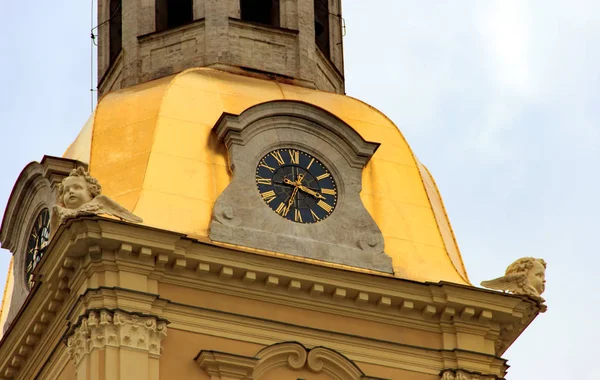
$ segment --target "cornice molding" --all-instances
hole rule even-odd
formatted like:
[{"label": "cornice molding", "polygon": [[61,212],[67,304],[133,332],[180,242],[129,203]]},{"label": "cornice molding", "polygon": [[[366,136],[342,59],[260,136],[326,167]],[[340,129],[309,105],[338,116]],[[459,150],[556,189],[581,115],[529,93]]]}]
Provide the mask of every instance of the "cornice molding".
[{"label": "cornice molding", "polygon": [[[498,338],[496,355],[501,355],[535,317],[539,311],[539,306],[533,299],[450,283],[423,283],[371,274],[349,272],[344,270],[218,247],[192,240],[176,233],[140,226],[135,226],[102,217],[90,217],[71,220],[59,229],[48,250],[67,251],[62,256],[63,263],[48,263],[44,275],[48,279],[76,290],[83,280],[81,275],[73,276],[80,266],[90,268],[85,263],[94,262],[95,270],[105,265],[127,268],[161,282],[250,298],[286,305],[328,312],[431,332],[441,332],[441,321],[453,329],[467,329],[469,333]],[[49,259],[60,257],[54,253]]]},{"label": "cornice molding", "polygon": [[83,295],[71,314],[78,315],[84,310],[101,308],[105,305],[113,305],[127,301],[145,305],[170,321],[169,328],[210,336],[234,340],[239,340],[260,345],[274,345],[280,342],[292,339],[312,347],[319,347],[326,341],[328,348],[344,354],[353,361],[372,364],[433,375],[438,375],[443,368],[465,368],[493,374],[502,374],[506,367],[506,360],[494,356],[462,350],[444,350],[413,346],[401,343],[321,329],[216,310],[175,303],[161,298],[157,295],[118,288],[99,288],[89,290]]},{"label": "cornice molding", "polygon": [[79,322],[71,327],[65,338],[71,358],[77,366],[83,357],[96,349],[103,349],[108,346],[117,348],[124,347],[135,350],[143,351],[154,357],[159,357],[161,353],[161,341],[167,334],[167,321],[156,316],[131,313],[120,310],[99,309],[101,310],[91,310],[79,318]]},{"label": "cornice molding", "polygon": [[[460,329],[487,339],[492,336],[500,349],[495,356],[484,353],[473,353],[481,363],[482,354],[493,373],[502,374],[507,365],[499,356],[535,317],[538,311],[536,303],[528,298],[448,283],[420,283],[401,279],[356,272],[208,245],[176,233],[99,217],[84,217],[70,220],[59,228],[37,268],[40,280],[29,304],[16,318],[0,345],[0,377],[13,378],[25,367],[28,375],[33,369],[28,358],[42,355],[38,342],[50,331],[53,338],[57,329],[64,328],[62,315],[79,303],[75,289],[86,290],[86,281],[98,271],[115,270],[140,273],[152,281],[212,291],[216,294],[234,294],[239,297],[361,319],[394,326],[401,326],[420,331],[453,333]],[[398,346],[391,342],[366,342],[360,337],[346,338],[340,333],[335,344],[337,349],[351,340],[354,347],[347,354],[357,360],[395,366],[400,358],[407,358],[398,367],[438,375],[441,368],[458,368],[457,362],[471,361],[462,350],[435,350],[429,354],[417,347],[405,347],[383,359],[367,354],[383,344],[387,350]],[[203,332],[189,317],[189,305],[173,305],[164,314],[149,308],[142,311],[163,316],[178,324],[175,328]],[[256,343],[271,344],[281,340],[288,327],[280,325],[277,333],[265,330],[261,341],[251,337]],[[215,330],[224,335],[230,332],[220,319],[223,315],[213,310],[209,320]],[[296,327],[296,333],[317,346],[323,338],[321,332],[306,331]],[[86,307],[70,313],[75,320],[90,308],[115,308],[117,303]],[[264,325],[265,321],[245,322],[249,329]],[[154,300],[161,304],[160,311],[169,300]],[[408,358],[424,354],[416,363]],[[249,320],[235,317],[236,323]],[[270,320],[271,326],[279,322]]]}]

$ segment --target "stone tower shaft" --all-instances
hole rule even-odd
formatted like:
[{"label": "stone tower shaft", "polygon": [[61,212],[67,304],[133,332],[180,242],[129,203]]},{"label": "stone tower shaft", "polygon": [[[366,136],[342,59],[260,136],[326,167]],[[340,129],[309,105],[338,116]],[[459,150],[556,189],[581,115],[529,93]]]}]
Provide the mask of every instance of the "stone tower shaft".
[{"label": "stone tower shaft", "polygon": [[343,25],[341,14],[341,0],[100,0],[98,4],[98,85],[99,95],[177,73],[189,68],[205,66],[244,75],[274,79],[282,82],[344,94],[343,47],[342,43]]}]

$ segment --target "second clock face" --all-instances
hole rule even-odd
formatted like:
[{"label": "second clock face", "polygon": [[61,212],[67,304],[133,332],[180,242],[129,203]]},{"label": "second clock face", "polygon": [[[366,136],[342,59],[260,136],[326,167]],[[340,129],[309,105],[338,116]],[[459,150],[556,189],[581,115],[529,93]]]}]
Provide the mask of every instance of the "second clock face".
[{"label": "second clock face", "polygon": [[318,160],[309,154],[296,149],[278,149],[268,153],[259,161],[256,171],[256,183],[261,197],[270,208],[282,217],[296,223],[314,223],[324,220],[334,211],[337,201],[337,190],[335,181],[330,171]]},{"label": "second clock face", "polygon": [[49,226],[50,214],[48,209],[43,209],[36,219],[30,233],[27,246],[25,274],[31,289],[33,282],[32,275],[33,271],[43,256],[49,243],[50,231]]}]

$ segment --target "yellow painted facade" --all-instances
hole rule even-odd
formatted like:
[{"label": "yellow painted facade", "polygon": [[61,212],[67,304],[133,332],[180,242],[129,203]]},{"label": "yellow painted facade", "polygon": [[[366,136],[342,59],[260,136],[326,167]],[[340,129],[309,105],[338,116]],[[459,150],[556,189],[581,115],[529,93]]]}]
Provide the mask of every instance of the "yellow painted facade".
[{"label": "yellow painted facade", "polygon": [[110,93],[101,99],[96,110],[75,141],[65,153],[65,157],[89,163],[90,172],[102,182],[104,193],[143,218],[145,225],[171,230],[209,243],[208,230],[215,200],[231,180],[225,148],[212,131],[212,127],[223,113],[239,114],[250,107],[265,102],[283,99],[301,101],[323,108],[343,120],[368,141],[381,144],[364,170],[361,197],[365,206],[383,233],[386,253],[391,256],[396,277],[420,281],[449,281],[469,285],[468,277],[437,187],[427,169],[418,161],[401,133],[391,120],[368,104],[347,96],[233,74],[207,68],[193,68],[176,75]]}]

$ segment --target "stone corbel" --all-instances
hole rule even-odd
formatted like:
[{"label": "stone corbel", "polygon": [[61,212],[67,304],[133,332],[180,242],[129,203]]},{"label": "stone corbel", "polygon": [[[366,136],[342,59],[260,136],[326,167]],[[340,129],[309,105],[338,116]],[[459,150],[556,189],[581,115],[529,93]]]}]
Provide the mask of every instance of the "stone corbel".
[{"label": "stone corbel", "polygon": [[86,315],[80,318],[79,322],[70,329],[66,336],[66,344],[76,367],[81,360],[95,349],[104,349],[105,347],[126,348],[147,352],[152,357],[160,356],[162,339],[166,336],[168,321],[155,316],[131,313],[120,310],[89,310]]}]

